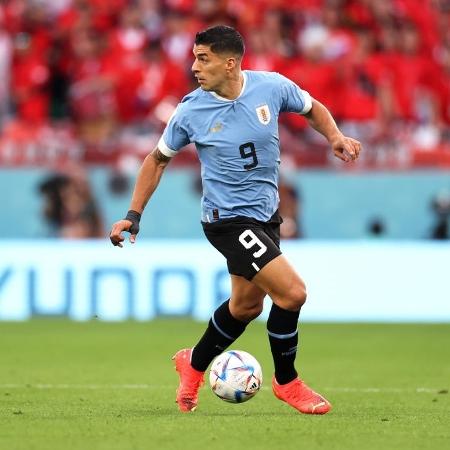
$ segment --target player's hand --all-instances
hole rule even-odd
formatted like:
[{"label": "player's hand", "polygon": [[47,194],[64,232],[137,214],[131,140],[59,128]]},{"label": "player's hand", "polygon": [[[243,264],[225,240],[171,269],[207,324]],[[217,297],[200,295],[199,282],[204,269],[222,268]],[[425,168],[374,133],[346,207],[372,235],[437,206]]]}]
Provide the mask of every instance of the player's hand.
[{"label": "player's hand", "polygon": [[345,162],[351,162],[356,160],[359,156],[361,149],[361,143],[355,139],[342,135],[331,141],[331,146],[335,156]]},{"label": "player's hand", "polygon": [[125,239],[122,234],[124,230],[130,233],[130,237],[129,239],[131,243],[135,243],[137,234],[139,233],[139,225],[141,214],[135,211],[130,210],[125,218],[113,224],[110,234],[110,240],[114,246],[123,247],[122,243]]},{"label": "player's hand", "polygon": [[[111,242],[114,246],[123,247],[122,243],[125,239],[122,233],[124,231],[129,231],[132,224],[130,220],[123,219],[113,224],[110,234],[110,238]],[[136,235],[130,235],[130,242],[133,243],[135,242]]]}]

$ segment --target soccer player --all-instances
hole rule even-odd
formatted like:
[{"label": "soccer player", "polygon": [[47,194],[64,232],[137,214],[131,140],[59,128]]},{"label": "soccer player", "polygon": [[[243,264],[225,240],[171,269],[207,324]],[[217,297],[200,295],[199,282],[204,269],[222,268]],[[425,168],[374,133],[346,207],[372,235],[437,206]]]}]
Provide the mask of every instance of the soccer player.
[{"label": "soccer player", "polygon": [[305,284],[280,251],[280,224],[282,220],[277,211],[279,199],[277,186],[280,160],[278,118],[280,112],[294,112],[304,115],[311,126],[327,139],[335,156],[346,162],[357,160],[361,146],[359,142],[342,134],[328,110],[290,80],[277,73],[241,70],[244,47],[243,39],[235,29],[225,26],[215,26],[196,34],[193,52],[195,57],[192,69],[200,87],[183,98],[169,122],[157,146],[145,159],[139,172],[127,217],[113,224],[110,237],[113,244],[122,248],[123,230],[131,233],[130,240],[134,244],[138,232],[141,215],[171,158],[190,142],[195,142],[200,161],[203,188],[202,207],[202,224],[206,236],[213,246],[225,256],[231,279],[231,296],[213,314],[203,335],[194,347],[181,350],[173,357],[180,379],[176,400],[182,412],[193,411],[197,406],[199,389],[203,382],[204,373],[211,361],[243,333],[247,325],[262,312],[264,296],[269,295],[273,302],[267,322],[267,329],[275,370],[272,383],[274,395],[304,414],[326,414],[331,408],[330,402],[311,389],[299,378],[294,364],[297,350],[299,312],[306,299]]}]

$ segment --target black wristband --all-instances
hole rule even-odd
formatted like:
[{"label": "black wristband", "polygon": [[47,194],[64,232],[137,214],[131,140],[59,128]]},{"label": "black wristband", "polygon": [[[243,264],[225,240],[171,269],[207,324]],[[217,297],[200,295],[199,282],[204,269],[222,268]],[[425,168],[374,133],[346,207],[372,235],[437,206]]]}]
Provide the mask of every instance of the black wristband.
[{"label": "black wristband", "polygon": [[141,217],[141,214],[136,211],[132,210],[129,210],[126,215],[125,220],[128,220],[132,222],[132,224],[128,230],[131,234],[137,234],[139,231],[139,225]]}]

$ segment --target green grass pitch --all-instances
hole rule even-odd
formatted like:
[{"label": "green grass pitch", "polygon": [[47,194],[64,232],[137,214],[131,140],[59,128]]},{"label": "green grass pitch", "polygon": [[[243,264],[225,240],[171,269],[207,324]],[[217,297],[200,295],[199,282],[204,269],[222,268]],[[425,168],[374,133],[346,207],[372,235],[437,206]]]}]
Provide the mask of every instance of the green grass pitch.
[{"label": "green grass pitch", "polygon": [[261,392],[248,403],[235,405],[223,402],[214,396],[207,385],[201,390],[199,407],[195,413],[180,414],[173,399],[178,377],[172,367],[171,355],[177,350],[194,344],[205,325],[182,319],[159,320],[147,323],[80,323],[46,319],[20,323],[0,323],[0,450],[38,450],[195,449],[328,449],[450,449],[450,326],[445,325],[307,324],[301,326],[301,348],[297,361],[303,377],[311,386],[329,398],[335,408],[326,416],[303,416],[274,397],[270,388],[272,366],[264,324],[255,322],[232,347],[250,352],[261,362],[265,378]]}]

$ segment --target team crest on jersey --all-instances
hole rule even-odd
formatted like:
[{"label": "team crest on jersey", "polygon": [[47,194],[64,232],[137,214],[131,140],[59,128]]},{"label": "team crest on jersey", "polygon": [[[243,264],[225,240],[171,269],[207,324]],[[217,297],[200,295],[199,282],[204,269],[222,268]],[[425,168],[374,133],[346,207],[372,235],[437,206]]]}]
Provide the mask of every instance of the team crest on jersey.
[{"label": "team crest on jersey", "polygon": [[256,111],[258,119],[263,125],[267,125],[270,121],[271,120],[271,116],[269,108],[267,104],[262,105],[258,107],[257,106]]}]

